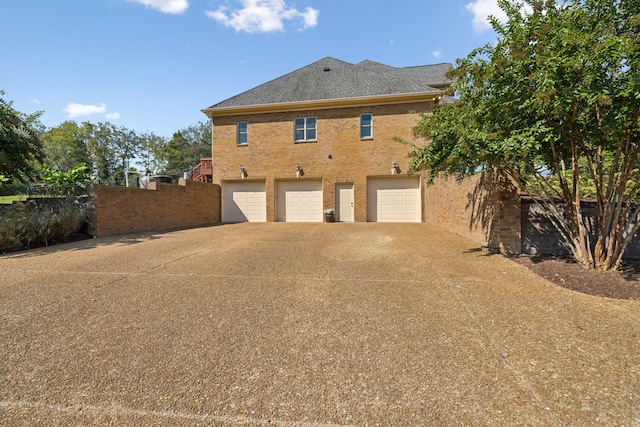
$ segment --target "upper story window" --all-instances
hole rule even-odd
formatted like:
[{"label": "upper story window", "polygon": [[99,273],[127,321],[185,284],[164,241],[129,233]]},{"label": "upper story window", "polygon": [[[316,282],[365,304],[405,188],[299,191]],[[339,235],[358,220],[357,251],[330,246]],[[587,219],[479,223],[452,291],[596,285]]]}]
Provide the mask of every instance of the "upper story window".
[{"label": "upper story window", "polygon": [[316,117],[307,117],[303,118],[294,118],[294,142],[317,141],[316,126]]},{"label": "upper story window", "polygon": [[238,122],[237,125],[237,145],[246,145],[248,142],[248,122]]},{"label": "upper story window", "polygon": [[372,128],[373,130],[372,122],[373,116],[370,112],[366,114],[360,114],[360,139],[372,139]]}]

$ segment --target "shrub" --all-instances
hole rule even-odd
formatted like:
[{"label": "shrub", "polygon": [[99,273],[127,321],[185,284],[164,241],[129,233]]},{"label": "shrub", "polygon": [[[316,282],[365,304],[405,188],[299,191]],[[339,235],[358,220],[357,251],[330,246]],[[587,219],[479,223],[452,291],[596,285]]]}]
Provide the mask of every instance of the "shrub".
[{"label": "shrub", "polygon": [[75,196],[82,194],[86,194],[86,186],[94,181],[89,172],[88,166],[84,163],[80,163],[68,171],[59,171],[54,169],[43,167],[41,173],[41,178],[46,185],[46,190],[50,195],[55,197],[64,196],[68,197]]},{"label": "shrub", "polygon": [[85,220],[88,210],[78,201],[74,199],[64,199],[52,203],[42,204],[31,201],[24,203],[17,203],[4,210],[0,218],[0,250],[36,245],[47,245],[52,241],[68,237],[79,229]]}]

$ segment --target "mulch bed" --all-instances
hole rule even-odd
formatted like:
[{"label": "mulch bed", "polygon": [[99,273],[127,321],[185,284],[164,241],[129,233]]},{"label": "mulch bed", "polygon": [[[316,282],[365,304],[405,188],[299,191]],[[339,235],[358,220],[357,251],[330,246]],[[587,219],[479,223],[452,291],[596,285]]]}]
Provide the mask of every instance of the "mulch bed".
[{"label": "mulch bed", "polygon": [[511,259],[529,269],[538,275],[562,287],[587,294],[592,295],[618,299],[629,299],[640,300],[640,260],[625,260],[618,271],[606,272],[587,270],[568,257],[529,255],[521,255]]}]

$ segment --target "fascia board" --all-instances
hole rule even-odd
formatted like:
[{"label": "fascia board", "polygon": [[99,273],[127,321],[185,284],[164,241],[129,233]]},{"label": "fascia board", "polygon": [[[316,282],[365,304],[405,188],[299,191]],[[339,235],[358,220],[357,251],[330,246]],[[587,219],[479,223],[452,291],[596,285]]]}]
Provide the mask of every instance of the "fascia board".
[{"label": "fascia board", "polygon": [[295,111],[325,109],[364,106],[398,104],[410,102],[428,101],[440,98],[444,93],[441,91],[432,91],[430,92],[388,95],[365,97],[333,99],[327,100],[303,101],[284,103],[265,104],[203,109],[201,111],[209,117],[214,117],[247,114]]}]

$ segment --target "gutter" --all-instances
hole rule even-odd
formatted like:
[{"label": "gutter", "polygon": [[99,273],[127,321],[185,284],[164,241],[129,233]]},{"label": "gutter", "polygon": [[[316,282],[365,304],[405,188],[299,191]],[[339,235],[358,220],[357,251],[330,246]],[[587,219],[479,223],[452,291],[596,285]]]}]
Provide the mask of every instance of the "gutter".
[{"label": "gutter", "polygon": [[242,114],[297,111],[305,110],[330,109],[338,107],[368,106],[398,104],[410,102],[426,101],[440,99],[443,95],[445,91],[438,90],[428,92],[372,96],[362,97],[301,101],[267,104],[260,104],[226,107],[211,107],[200,110],[206,115],[211,118],[215,117]]}]

